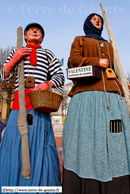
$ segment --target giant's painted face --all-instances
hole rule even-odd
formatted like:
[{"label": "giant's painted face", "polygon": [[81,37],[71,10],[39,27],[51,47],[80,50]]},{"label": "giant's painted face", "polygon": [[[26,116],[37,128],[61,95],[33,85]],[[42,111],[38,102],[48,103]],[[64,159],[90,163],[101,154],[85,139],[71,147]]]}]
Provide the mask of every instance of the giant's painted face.
[{"label": "giant's painted face", "polygon": [[37,44],[36,45],[41,43],[43,40],[43,38],[42,33],[40,29],[36,27],[31,27],[24,36],[24,37],[26,40],[28,44],[35,44],[33,45]]},{"label": "giant's painted face", "polygon": [[91,22],[96,28],[101,29],[102,25],[102,21],[100,17],[96,15],[94,15],[90,20]]}]

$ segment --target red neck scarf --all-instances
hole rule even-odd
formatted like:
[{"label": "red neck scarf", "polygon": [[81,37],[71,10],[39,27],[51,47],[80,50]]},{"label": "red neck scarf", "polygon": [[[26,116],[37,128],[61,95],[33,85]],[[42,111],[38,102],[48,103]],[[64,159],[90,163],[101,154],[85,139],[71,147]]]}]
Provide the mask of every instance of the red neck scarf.
[{"label": "red neck scarf", "polygon": [[40,47],[42,46],[38,45],[27,44],[26,47],[28,47],[32,48],[31,55],[30,53],[29,61],[30,61],[32,66],[36,66],[37,65],[37,61],[36,50],[38,48],[42,48]]}]

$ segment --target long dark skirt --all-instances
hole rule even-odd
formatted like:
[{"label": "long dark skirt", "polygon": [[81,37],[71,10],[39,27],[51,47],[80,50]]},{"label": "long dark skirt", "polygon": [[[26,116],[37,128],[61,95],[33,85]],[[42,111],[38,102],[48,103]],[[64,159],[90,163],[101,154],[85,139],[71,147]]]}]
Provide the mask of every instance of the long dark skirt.
[{"label": "long dark skirt", "polygon": [[64,168],[63,171],[63,181],[62,194],[130,194],[130,177],[129,175],[121,176],[123,177],[113,178],[113,181],[103,182],[97,180],[91,179],[87,179],[81,178],[75,173]]}]

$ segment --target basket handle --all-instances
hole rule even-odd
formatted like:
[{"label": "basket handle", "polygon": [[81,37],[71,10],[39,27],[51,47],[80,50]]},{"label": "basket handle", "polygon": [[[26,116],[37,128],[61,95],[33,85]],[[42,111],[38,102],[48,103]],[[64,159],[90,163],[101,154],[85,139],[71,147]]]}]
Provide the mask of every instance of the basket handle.
[{"label": "basket handle", "polygon": [[49,86],[49,91],[52,92],[52,88],[50,83],[48,82],[50,81],[46,81],[43,83],[47,83]]}]

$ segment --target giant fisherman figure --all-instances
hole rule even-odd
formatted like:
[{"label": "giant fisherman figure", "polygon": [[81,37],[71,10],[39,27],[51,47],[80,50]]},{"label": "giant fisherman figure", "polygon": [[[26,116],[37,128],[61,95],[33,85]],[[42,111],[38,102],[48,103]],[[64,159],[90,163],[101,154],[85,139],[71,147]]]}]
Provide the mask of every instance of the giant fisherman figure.
[{"label": "giant fisherman figure", "polygon": [[27,25],[24,31],[24,38],[27,44],[25,48],[17,49],[12,51],[6,61],[1,70],[1,77],[3,82],[7,82],[11,79],[14,74],[15,69],[16,71],[16,76],[15,89],[16,91],[11,113],[9,118],[5,132],[3,137],[1,146],[0,151],[0,159],[1,163],[0,168],[0,186],[61,186],[60,179],[60,173],[58,157],[55,142],[54,136],[49,113],[34,111],[27,95],[30,91],[30,89],[25,83],[26,105],[28,117],[31,117],[31,121],[28,125],[29,151],[30,153],[31,171],[30,179],[26,180],[22,175],[21,160],[21,138],[20,134],[18,130],[17,122],[19,110],[19,102],[18,98],[19,92],[18,93],[19,87],[18,82],[17,65],[20,60],[23,59],[24,65],[24,76],[26,81],[29,76],[33,76],[35,80],[34,85],[34,90],[42,89],[43,90],[48,90],[49,88],[48,84],[44,83],[47,79],[48,71],[50,74],[51,78],[50,82],[51,86],[56,88],[60,92],[62,92],[64,81],[64,76],[61,68],[59,63],[57,59],[51,51],[47,49],[43,49],[40,45],[43,40],[44,36],[44,31],[41,25],[36,23],[32,23]]}]

